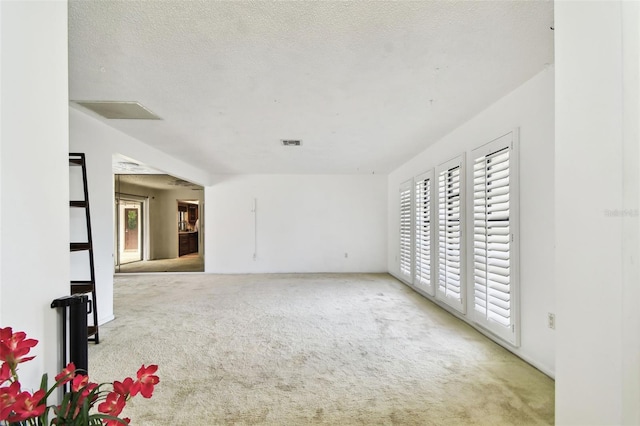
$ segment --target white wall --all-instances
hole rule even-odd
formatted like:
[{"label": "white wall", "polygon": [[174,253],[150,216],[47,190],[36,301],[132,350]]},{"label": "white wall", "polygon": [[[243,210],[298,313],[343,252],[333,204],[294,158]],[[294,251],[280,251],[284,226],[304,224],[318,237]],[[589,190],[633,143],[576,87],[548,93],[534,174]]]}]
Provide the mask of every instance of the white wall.
[{"label": "white wall", "polygon": [[[386,177],[375,175],[229,175],[215,177],[213,186],[205,188],[206,207],[205,268],[206,272],[225,273],[291,272],[386,272]],[[256,217],[252,211],[254,198],[256,202]],[[256,248],[256,260],[252,259]]]},{"label": "white wall", "polygon": [[99,322],[103,323],[113,318],[114,228],[114,179],[112,171],[112,154],[119,154],[148,165],[152,166],[169,174],[202,185],[208,184],[210,178],[208,173],[175,159],[168,155],[116,130],[90,115],[70,107],[69,112],[69,152],[82,152],[86,154],[88,182],[90,198],[95,267]]},{"label": "white wall", "polygon": [[178,188],[173,190],[164,190],[160,195],[160,199],[156,199],[157,204],[154,227],[152,231],[152,235],[163,235],[162,241],[156,241],[153,245],[155,248],[154,254],[158,259],[167,258],[177,258],[179,255],[178,230],[177,225],[178,221],[177,204],[177,200],[194,200],[203,201],[204,191],[195,191],[190,188]]},{"label": "white wall", "polygon": [[20,367],[21,380],[29,387],[37,388],[42,373],[56,374],[61,365],[59,354],[60,320],[56,311],[49,307],[53,299],[69,294],[69,197],[68,162],[68,94],[67,43],[67,1],[49,2],[4,2],[0,3],[1,76],[0,85],[1,122],[0,131],[0,254],[0,326],[23,331],[40,342],[33,352],[38,357]]},{"label": "white wall", "polygon": [[554,73],[552,67],[539,74],[505,97],[422,152],[390,174],[388,180],[388,267],[391,274],[400,277],[398,260],[399,246],[399,188],[401,183],[464,152],[469,162],[470,151],[518,127],[520,136],[520,226],[521,344],[520,348],[509,348],[514,352],[548,374],[554,375],[554,332],[547,327],[547,312],[555,312],[554,263],[554,224],[553,220],[554,204],[554,171],[553,166],[554,144]]},{"label": "white wall", "polygon": [[555,2],[556,76],[556,273],[557,293],[556,422],[562,425],[640,424],[640,327],[638,269],[638,199],[640,191],[638,142],[639,96],[638,92],[640,31],[640,14],[637,2]]}]

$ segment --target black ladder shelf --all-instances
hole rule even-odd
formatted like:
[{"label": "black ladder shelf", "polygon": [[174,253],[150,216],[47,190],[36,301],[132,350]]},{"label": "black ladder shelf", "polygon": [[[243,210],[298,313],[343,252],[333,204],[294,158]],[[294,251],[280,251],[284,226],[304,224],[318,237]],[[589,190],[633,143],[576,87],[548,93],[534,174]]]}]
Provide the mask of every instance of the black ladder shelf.
[{"label": "black ladder shelf", "polygon": [[85,153],[69,153],[69,163],[70,167],[81,167],[83,188],[84,196],[83,200],[70,200],[70,208],[81,208],[85,210],[85,217],[87,229],[87,241],[79,242],[70,242],[70,252],[87,251],[89,259],[90,280],[71,280],[71,294],[91,294],[90,303],[90,308],[88,314],[92,314],[93,323],[89,325],[87,330],[88,340],[99,344],[98,315],[97,310],[96,285],[93,250],[88,190]]}]

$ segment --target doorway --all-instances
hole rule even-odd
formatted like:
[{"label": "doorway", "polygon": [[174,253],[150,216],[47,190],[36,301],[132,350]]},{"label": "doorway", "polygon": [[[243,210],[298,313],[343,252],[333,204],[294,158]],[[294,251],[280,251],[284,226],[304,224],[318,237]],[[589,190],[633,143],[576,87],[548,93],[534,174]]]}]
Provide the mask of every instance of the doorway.
[{"label": "doorway", "polygon": [[118,218],[117,222],[118,226],[118,248],[117,265],[120,265],[143,260],[143,231],[144,227],[143,220],[143,202],[133,200],[119,199]]},{"label": "doorway", "polygon": [[[159,174],[124,174],[114,173],[115,204],[114,217],[114,247],[115,273],[180,272],[204,272],[204,226],[202,214],[204,206],[204,187],[169,175]],[[178,209],[177,203],[186,205]]]},{"label": "doorway", "polygon": [[125,244],[124,251],[138,250],[138,246],[139,238],[138,233],[139,229],[138,224],[138,209],[132,208],[125,208],[125,216],[127,220],[127,224],[125,227]]}]

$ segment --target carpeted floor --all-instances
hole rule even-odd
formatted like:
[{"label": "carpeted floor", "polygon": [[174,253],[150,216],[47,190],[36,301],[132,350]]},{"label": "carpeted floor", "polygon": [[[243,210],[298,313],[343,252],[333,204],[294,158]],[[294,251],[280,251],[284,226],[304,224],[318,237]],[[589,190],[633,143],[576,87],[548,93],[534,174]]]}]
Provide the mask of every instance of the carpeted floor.
[{"label": "carpeted floor", "polygon": [[180,274],[162,275],[117,276],[115,286],[115,320],[101,328],[101,344],[90,346],[90,378],[97,381],[121,380],[127,375],[134,375],[141,364],[158,363],[160,380],[152,399],[133,398],[122,414],[132,419],[131,425],[454,425],[534,425],[554,424],[554,381],[385,274],[348,274],[236,275]]},{"label": "carpeted floor", "polygon": [[195,253],[176,258],[170,259],[164,259],[141,261],[132,262],[116,266],[116,273],[139,273],[162,272],[204,272],[204,258]]}]

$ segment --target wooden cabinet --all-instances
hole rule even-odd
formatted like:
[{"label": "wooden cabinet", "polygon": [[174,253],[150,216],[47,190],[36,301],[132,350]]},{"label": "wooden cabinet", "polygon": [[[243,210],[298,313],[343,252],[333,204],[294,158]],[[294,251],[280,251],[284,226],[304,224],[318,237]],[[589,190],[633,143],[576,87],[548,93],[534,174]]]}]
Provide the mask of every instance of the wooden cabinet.
[{"label": "wooden cabinet", "polygon": [[198,233],[197,232],[189,234],[189,253],[197,253],[198,251]]},{"label": "wooden cabinet", "polygon": [[182,256],[189,253],[189,234],[185,233],[181,233],[180,235],[179,233],[179,256]]},{"label": "wooden cabinet", "polygon": [[181,256],[192,253],[198,253],[198,232],[189,232],[187,233],[179,233],[179,256]]},{"label": "wooden cabinet", "polygon": [[189,223],[193,225],[196,221],[198,218],[198,207],[199,206],[190,204],[189,206],[188,204],[188,219]]}]

